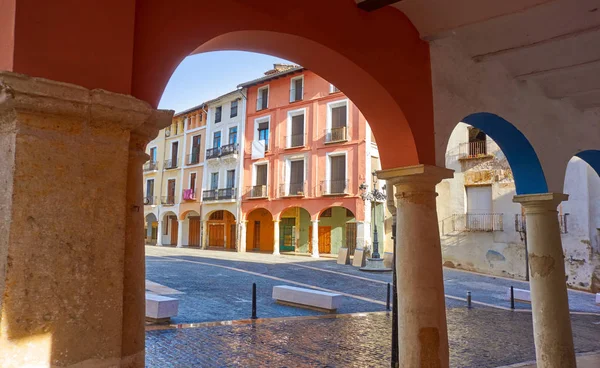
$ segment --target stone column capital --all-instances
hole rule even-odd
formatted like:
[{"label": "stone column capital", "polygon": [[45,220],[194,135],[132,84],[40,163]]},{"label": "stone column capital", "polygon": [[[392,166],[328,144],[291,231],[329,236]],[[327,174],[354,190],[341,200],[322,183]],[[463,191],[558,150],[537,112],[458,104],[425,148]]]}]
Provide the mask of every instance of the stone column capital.
[{"label": "stone column capital", "polygon": [[522,204],[526,214],[532,213],[557,212],[557,206],[562,202],[568,200],[569,195],[561,193],[540,193],[536,194],[531,194],[517,195],[513,197],[513,202]]},{"label": "stone column capital", "polygon": [[406,191],[420,191],[421,188],[426,191],[440,182],[444,179],[451,178],[453,177],[454,171],[453,170],[430,165],[424,165],[417,165],[377,171],[376,174],[378,179],[382,180],[386,180],[388,184],[394,185],[397,192]]}]

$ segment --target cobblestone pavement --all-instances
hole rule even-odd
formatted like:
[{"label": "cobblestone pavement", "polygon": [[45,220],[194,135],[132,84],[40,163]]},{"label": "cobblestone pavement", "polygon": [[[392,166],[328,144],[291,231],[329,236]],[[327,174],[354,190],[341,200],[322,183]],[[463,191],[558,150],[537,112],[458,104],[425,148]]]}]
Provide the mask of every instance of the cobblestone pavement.
[{"label": "cobblestone pavement", "polygon": [[[178,329],[147,331],[147,367],[200,367],[204,368],[219,367],[342,367],[346,368],[389,367],[390,349],[391,317],[384,313],[371,313],[361,316],[340,315],[335,318],[306,319],[311,317],[290,318],[276,321],[262,320],[255,324],[246,323]],[[535,356],[530,313],[481,308],[476,309],[454,308],[447,310],[451,360],[451,366],[463,368],[469,367],[486,368],[533,360]],[[600,351],[600,317],[585,315],[572,315],[575,345],[577,352]]]}]

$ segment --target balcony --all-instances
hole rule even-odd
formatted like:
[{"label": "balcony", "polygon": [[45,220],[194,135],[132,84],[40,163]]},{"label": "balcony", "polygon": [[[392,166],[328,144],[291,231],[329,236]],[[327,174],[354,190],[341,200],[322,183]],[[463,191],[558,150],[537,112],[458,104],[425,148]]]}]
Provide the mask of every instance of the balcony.
[{"label": "balcony", "polygon": [[203,201],[229,200],[236,198],[236,192],[237,192],[236,188],[225,188],[221,189],[215,189],[207,190],[203,191],[203,195],[202,197]]},{"label": "balcony", "polygon": [[343,142],[348,140],[347,129],[347,127],[340,127],[338,128],[334,128],[325,130],[325,143],[330,143]]},{"label": "balcony", "polygon": [[164,170],[175,169],[178,167],[178,159],[168,159],[170,160],[165,160],[164,169]]},{"label": "balcony", "polygon": [[349,182],[348,178],[344,180],[325,180],[321,181],[320,188],[321,186],[321,192],[323,196],[343,195],[347,194]]},{"label": "balcony", "polygon": [[280,195],[283,197],[301,197],[305,196],[306,189],[304,188],[306,187],[305,183],[285,183],[280,185]]},{"label": "balcony", "polygon": [[143,200],[144,205],[148,205],[152,206],[157,204],[157,197],[153,196],[145,196]]},{"label": "balcony", "polygon": [[195,152],[197,153],[193,153],[186,156],[186,163],[187,165],[191,165],[198,164],[200,161],[200,157],[199,153]]},{"label": "balcony", "polygon": [[449,232],[487,232],[504,231],[503,226],[503,213],[477,214],[468,213],[466,214],[455,214],[442,221],[441,229],[443,234],[447,234]]},{"label": "balcony", "polygon": [[196,190],[194,189],[184,189],[182,193],[182,196],[183,200],[187,201],[191,201],[196,200]]},{"label": "balcony", "polygon": [[295,135],[286,136],[285,138],[286,142],[286,148],[291,149],[289,148],[294,148],[303,147],[305,144],[305,134],[297,134]]},{"label": "balcony", "polygon": [[174,195],[170,195],[172,196],[162,196],[161,199],[161,203],[162,205],[171,206],[175,205],[176,201],[176,199]]},{"label": "balcony", "polygon": [[230,144],[222,146],[220,152],[219,157],[221,157],[236,154],[238,153],[238,145],[237,143],[234,143]]},{"label": "balcony", "polygon": [[268,187],[265,185],[256,185],[248,188],[248,198],[252,199],[267,198],[268,198]]},{"label": "balcony", "polygon": [[144,172],[157,171],[158,169],[158,162],[156,161],[147,161],[143,166],[143,170]]},{"label": "balcony", "polygon": [[459,154],[458,159],[472,159],[488,157],[493,156],[489,152],[489,142],[481,140],[483,141],[478,141],[462,143],[459,146]]},{"label": "balcony", "polygon": [[213,148],[207,149],[206,154],[206,159],[215,159],[219,157],[220,156],[221,148],[219,147],[215,147],[217,148]]}]

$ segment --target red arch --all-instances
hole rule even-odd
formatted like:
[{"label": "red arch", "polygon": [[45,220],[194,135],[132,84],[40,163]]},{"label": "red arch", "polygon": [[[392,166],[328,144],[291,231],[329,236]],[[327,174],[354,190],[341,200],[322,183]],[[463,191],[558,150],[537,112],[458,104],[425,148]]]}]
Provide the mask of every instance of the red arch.
[{"label": "red arch", "polygon": [[280,1],[226,0],[211,2],[146,0],[137,4],[134,49],[132,95],[156,105],[170,76],[182,59],[195,51],[226,49],[238,49],[273,54],[299,63],[335,84],[353,100],[369,120],[380,148],[383,168],[389,168],[420,163],[434,164],[433,107],[429,52],[428,44],[420,39],[418,33],[408,18],[398,10],[390,8],[371,13],[360,11],[352,0],[306,0],[299,2],[289,2],[282,6]]}]

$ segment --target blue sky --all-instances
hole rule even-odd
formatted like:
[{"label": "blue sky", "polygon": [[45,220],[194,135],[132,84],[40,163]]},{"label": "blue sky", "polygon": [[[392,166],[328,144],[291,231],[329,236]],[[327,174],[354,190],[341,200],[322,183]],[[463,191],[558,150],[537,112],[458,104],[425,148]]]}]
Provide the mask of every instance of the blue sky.
[{"label": "blue sky", "polygon": [[171,109],[179,112],[234,90],[239,84],[262,76],[264,72],[272,68],[274,63],[292,63],[283,59],[268,55],[237,51],[221,51],[199,54],[187,57],[178,67],[172,75],[159,104],[160,109]]}]

